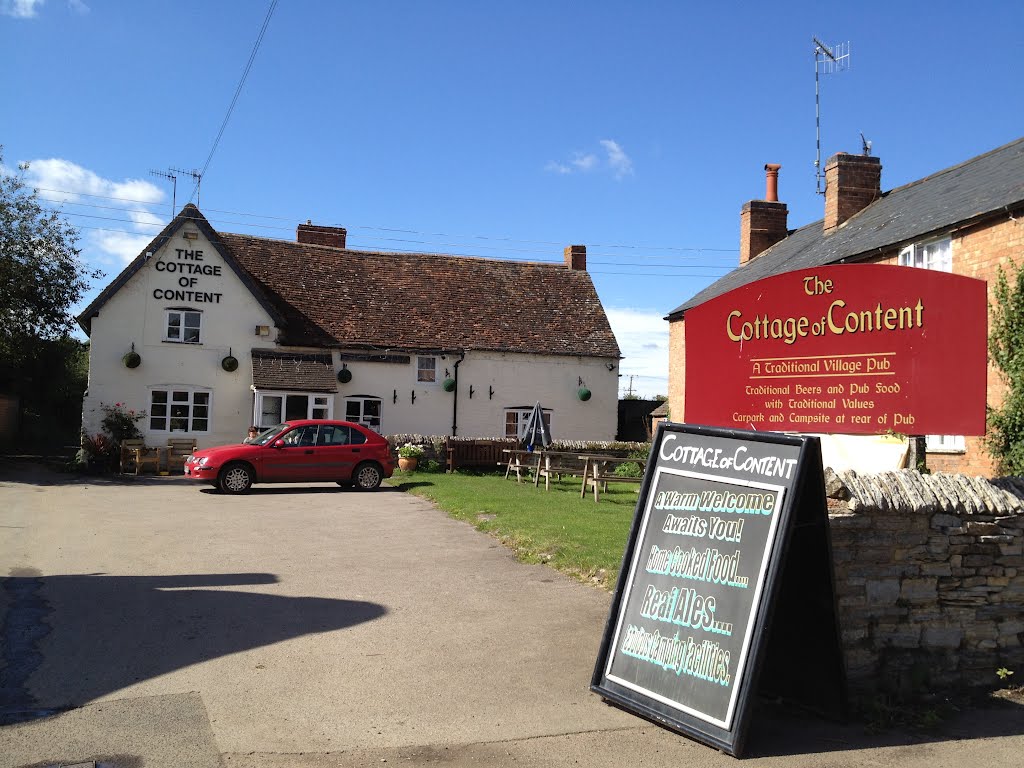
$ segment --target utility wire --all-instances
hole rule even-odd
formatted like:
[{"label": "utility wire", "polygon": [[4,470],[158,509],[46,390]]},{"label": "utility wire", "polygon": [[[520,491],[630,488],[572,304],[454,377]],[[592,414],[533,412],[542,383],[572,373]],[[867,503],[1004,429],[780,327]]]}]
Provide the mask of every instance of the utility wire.
[{"label": "utility wire", "polygon": [[[401,228],[366,225],[351,225],[345,227],[351,235],[355,229],[379,232],[419,235],[423,237],[453,237],[496,242],[551,246],[561,248],[565,244],[552,241],[518,239],[505,236],[491,236],[471,234],[436,233]],[[641,257],[654,259],[670,257],[653,255],[653,251],[700,254],[709,253],[736,253],[737,249],[716,248],[693,246],[672,246],[608,243],[604,244],[587,244],[589,256],[598,255],[592,249],[601,248],[626,249],[644,251]],[[63,195],[70,195],[156,206],[161,204],[146,200],[102,195],[49,188],[37,188],[37,191]],[[59,204],[72,205],[103,210],[119,210],[128,213],[144,213],[158,215],[147,209],[139,209],[116,206],[103,206],[93,203],[51,198],[40,196],[41,201]],[[282,226],[229,220],[209,217],[211,223],[223,224],[288,232],[294,232],[294,226]],[[291,222],[298,220],[302,217],[286,217],[210,208],[205,208],[206,212],[224,213],[230,215]],[[519,249],[491,246],[489,250],[519,251],[525,253],[550,253],[533,249]],[[110,219],[145,226],[166,226],[162,224],[143,223],[121,219]],[[50,209],[60,214],[82,216],[87,215],[70,211]],[[458,244],[458,247],[484,248],[486,246]],[[433,244],[423,240],[406,240],[405,242]]]},{"label": "utility wire", "polygon": [[[235,92],[209,154],[199,174],[199,182],[206,173],[216,151],[238,100],[264,36],[269,23],[277,4],[278,0],[271,0],[268,11]],[[191,202],[199,188],[197,183],[187,202]]]}]

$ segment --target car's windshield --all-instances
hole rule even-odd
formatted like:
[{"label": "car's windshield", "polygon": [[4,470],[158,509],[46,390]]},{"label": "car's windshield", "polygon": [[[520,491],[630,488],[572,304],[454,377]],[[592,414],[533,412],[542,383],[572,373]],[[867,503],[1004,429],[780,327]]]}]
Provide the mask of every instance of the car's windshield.
[{"label": "car's windshield", "polygon": [[288,425],[286,424],[279,424],[265,429],[256,436],[248,441],[250,444],[261,445],[265,445],[269,443],[271,439],[282,432]]}]

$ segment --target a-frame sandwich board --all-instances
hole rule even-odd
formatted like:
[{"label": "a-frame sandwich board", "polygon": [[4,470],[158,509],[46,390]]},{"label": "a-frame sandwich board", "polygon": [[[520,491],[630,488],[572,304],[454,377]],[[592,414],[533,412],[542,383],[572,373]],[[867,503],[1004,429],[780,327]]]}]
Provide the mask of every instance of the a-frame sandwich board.
[{"label": "a-frame sandwich board", "polygon": [[730,754],[741,756],[756,694],[760,690],[836,717],[845,714],[846,682],[839,631],[820,446],[817,438],[663,423],[655,435],[590,689],[615,705]]}]

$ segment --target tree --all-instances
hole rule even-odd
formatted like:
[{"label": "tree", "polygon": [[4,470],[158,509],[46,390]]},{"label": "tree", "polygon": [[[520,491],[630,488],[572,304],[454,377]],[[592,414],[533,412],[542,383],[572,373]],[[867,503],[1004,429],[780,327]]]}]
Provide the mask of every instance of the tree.
[{"label": "tree", "polygon": [[[88,270],[79,255],[77,230],[54,211],[44,208],[35,191],[26,188],[23,175],[28,166],[23,164],[15,174],[0,173],[0,361],[7,369],[7,378],[14,377],[25,361],[32,358],[39,340],[54,340],[68,336],[73,327],[72,307],[82,298],[92,279],[100,277],[101,273]],[[0,145],[0,167],[3,161],[3,153]]]},{"label": "tree", "polygon": [[990,306],[991,318],[989,341],[989,355],[1007,389],[1005,397],[999,406],[988,408],[988,433],[986,441],[989,452],[996,461],[998,471],[1002,474],[1024,474],[1024,272],[1011,260],[1009,274],[999,266],[993,292],[993,300]]}]

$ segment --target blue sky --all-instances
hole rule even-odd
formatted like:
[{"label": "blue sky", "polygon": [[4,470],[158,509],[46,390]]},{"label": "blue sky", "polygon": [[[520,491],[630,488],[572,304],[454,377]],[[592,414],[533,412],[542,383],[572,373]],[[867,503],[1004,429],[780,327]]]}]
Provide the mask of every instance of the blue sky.
[{"label": "blue sky", "polygon": [[[346,226],[351,248],[426,251],[560,262],[565,244],[587,244],[589,269],[624,352],[622,388],[646,396],[667,392],[667,325],[664,315],[737,264],[739,211],[745,201],[764,196],[764,163],[782,163],[779,190],[793,228],[822,218],[823,200],[815,191],[814,35],[829,45],[850,41],[850,68],[821,78],[822,162],[837,151],[860,152],[862,131],[883,163],[883,189],[907,183],[1023,136],[1024,2],[753,3],[613,2],[342,2],[279,0],[217,151],[209,157],[271,2],[0,0],[0,137],[7,169],[30,161],[27,179],[81,228],[83,256],[113,277],[171,216],[171,184],[148,171],[207,166],[198,204],[217,229],[291,239],[299,221]],[[189,177],[178,174],[178,207],[193,194]]]}]

